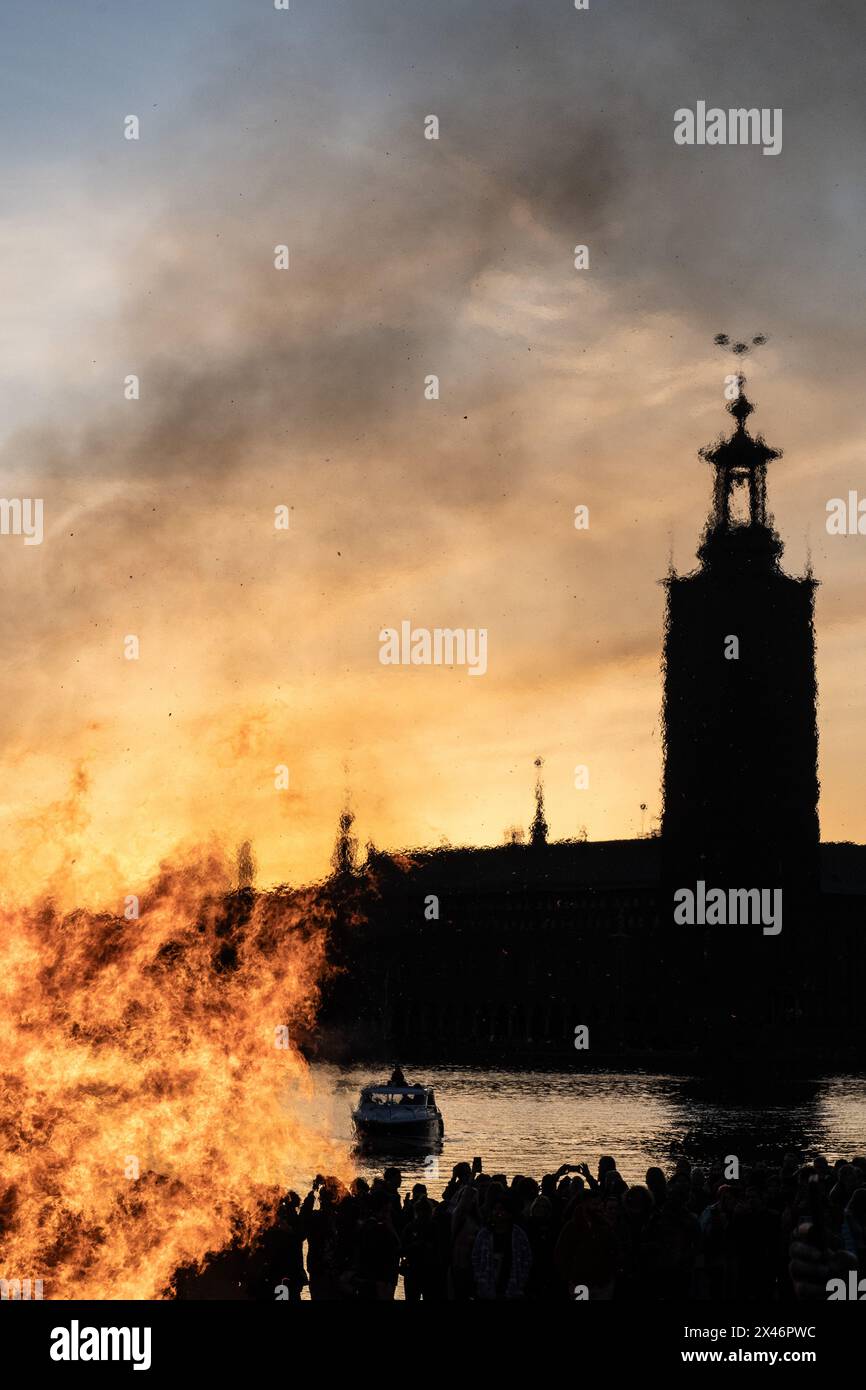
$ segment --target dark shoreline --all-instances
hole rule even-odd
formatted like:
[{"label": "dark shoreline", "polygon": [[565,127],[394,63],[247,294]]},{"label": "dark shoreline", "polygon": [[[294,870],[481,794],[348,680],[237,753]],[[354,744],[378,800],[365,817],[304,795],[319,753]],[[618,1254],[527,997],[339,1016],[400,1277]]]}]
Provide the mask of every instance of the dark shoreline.
[{"label": "dark shoreline", "polygon": [[817,1084],[842,1075],[866,1079],[860,1054],[817,1056],[788,1056],[758,1061],[753,1051],[732,1054],[711,1064],[703,1057],[681,1052],[620,1052],[593,1057],[592,1063],[577,1062],[574,1050],[539,1051],[518,1049],[504,1056],[501,1047],[465,1049],[459,1054],[415,1047],[391,1048],[372,1046],[349,1050],[342,1048],[305,1048],[304,1055],[308,1062],[332,1065],[345,1069],[366,1065],[379,1069],[393,1065],[395,1057],[411,1055],[413,1066],[432,1066],[450,1068],[482,1068],[488,1071],[569,1072],[579,1075],[622,1073],[668,1074],[682,1078],[709,1082],[730,1081],[746,1092],[755,1083]]}]

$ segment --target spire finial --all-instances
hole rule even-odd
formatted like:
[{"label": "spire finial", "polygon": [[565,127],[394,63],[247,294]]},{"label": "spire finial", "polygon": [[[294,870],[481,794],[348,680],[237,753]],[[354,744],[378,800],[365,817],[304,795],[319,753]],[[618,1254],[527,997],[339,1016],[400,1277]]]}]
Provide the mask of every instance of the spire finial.
[{"label": "spire finial", "polygon": [[[698,554],[705,562],[718,551],[713,538],[734,538],[739,554],[746,542],[750,554],[757,549],[773,561],[781,551],[781,543],[772,531],[772,520],[768,515],[766,505],[766,467],[769,462],[781,456],[779,451],[768,447],[760,434],[753,438],[745,424],[755,407],[745,394],[746,375],[738,371],[726,380],[727,409],[736,421],[736,428],[730,436],[700,450],[701,456],[713,465],[715,472],[713,503],[705,540]],[[714,336],[715,345],[731,351],[739,358],[767,342],[767,334],[755,335],[750,342],[732,341],[727,334],[720,333]],[[735,494],[744,499],[737,514],[735,510]]]},{"label": "spire finial", "polygon": [[[754,410],[753,404],[746,399],[744,392],[747,377],[739,370],[732,383],[736,389],[736,393],[727,408],[737,421],[740,431],[745,431],[745,420]],[[741,340],[732,341],[727,333],[719,333],[714,336],[713,343],[724,349],[730,349],[738,358],[767,343],[768,337],[764,334],[755,335],[749,343]]]},{"label": "spire finial", "polygon": [[534,761],[534,765],[538,770],[536,778],[535,790],[536,812],[530,830],[530,838],[532,846],[544,846],[547,841],[548,825],[545,818],[544,809],[544,797],[542,776],[541,772],[544,760],[539,756]]}]

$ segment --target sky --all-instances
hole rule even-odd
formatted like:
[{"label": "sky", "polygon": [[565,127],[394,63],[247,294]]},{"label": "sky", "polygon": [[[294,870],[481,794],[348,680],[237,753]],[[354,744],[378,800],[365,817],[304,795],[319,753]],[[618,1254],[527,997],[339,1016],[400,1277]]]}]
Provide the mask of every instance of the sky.
[{"label": "sky", "polygon": [[[2,41],[0,420],[3,496],[44,499],[43,544],[0,535],[4,696],[0,709],[0,837],[16,892],[116,905],[182,844],[253,842],[260,883],[313,881],[327,871],[341,808],[351,805],[360,841],[382,848],[500,843],[508,827],[530,823],[536,757],[543,757],[550,834],[604,839],[648,831],[660,816],[660,661],[665,573],[691,570],[710,501],[710,472],[696,452],[726,429],[724,379],[737,366],[712,336],[769,338],[745,363],[757,429],[785,455],[769,469],[769,495],[790,573],[816,573],[822,837],[866,841],[861,785],[866,684],[861,574],[866,537],[827,535],[827,501],[866,486],[862,457],[864,134],[861,61],[866,15],[855,3],[592,0],[584,12],[564,0],[293,0],[286,11],[265,0],[35,1],[6,8]],[[381,665],[379,632],[407,620],[416,626],[487,629],[488,671]],[[676,145],[674,111],[697,104],[782,109],[783,149]],[[575,269],[574,246],[588,246],[589,268]],[[140,399],[124,399],[128,375],[139,377]],[[589,529],[574,529],[577,505],[589,507]],[[139,117],[139,139],[123,138],[128,115]],[[275,507],[288,507],[288,530],[274,528]],[[575,788],[575,766],[589,768],[589,787]],[[289,247],[289,269],[274,268],[279,245]]]}]

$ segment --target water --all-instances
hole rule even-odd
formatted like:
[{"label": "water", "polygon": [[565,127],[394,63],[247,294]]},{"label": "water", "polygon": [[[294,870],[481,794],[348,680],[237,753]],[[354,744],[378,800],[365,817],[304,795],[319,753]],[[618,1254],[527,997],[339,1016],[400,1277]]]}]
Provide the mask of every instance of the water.
[{"label": "water", "polygon": [[[689,1077],[650,1073],[536,1072],[404,1065],[408,1080],[433,1084],[446,1127],[440,1152],[398,1156],[405,1187],[416,1181],[427,1182],[432,1196],[438,1196],[455,1163],[481,1155],[486,1172],[521,1173],[539,1178],[565,1162],[588,1162],[594,1171],[600,1154],[614,1154],[620,1172],[628,1182],[643,1182],[648,1165],[666,1166],[682,1155],[699,1164],[735,1153],[743,1163],[762,1157],[772,1161],[786,1151],[821,1152],[830,1160],[866,1153],[866,1077],[845,1076],[750,1089],[746,1077],[725,1090]],[[349,1145],[352,1141],[350,1112],[364,1083],[387,1080],[387,1068],[379,1075],[374,1067],[346,1069],[317,1065],[312,1068],[314,1097],[303,1103],[309,1118]],[[368,1179],[381,1171],[387,1156],[356,1155],[354,1169]],[[312,1174],[297,1174],[295,1184],[304,1194]]]}]

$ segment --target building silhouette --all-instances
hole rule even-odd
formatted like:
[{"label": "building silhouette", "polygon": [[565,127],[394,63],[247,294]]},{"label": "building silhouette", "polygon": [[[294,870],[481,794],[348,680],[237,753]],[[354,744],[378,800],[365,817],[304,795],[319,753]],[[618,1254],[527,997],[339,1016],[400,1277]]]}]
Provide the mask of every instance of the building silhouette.
[{"label": "building silhouette", "polygon": [[818,881],[818,804],[816,688],[813,615],[815,579],[785,575],[779,563],[783,547],[766,507],[766,466],[782,455],[746,429],[752,408],[739,377],[739,392],[728,408],[736,423],[730,436],[700,452],[714,469],[713,503],[699,552],[700,568],[688,576],[668,576],[664,659],[664,727],[665,749],[662,829],[668,880],[686,883],[699,879],[722,886],[783,886],[790,895],[814,891]]},{"label": "building silhouette", "polygon": [[[701,453],[714,470],[713,505],[692,575],[669,574],[663,647],[665,755],[662,835],[607,842],[549,840],[539,759],[536,763],[535,808],[528,836],[497,847],[369,851],[359,865],[351,815],[344,811],[327,892],[334,906],[329,949],[334,969],[323,999],[316,1047],[338,1060],[401,1056],[430,1060],[601,1065],[681,1065],[705,1072],[787,1067],[800,1070],[866,1064],[866,1021],[862,1004],[866,978],[866,846],[819,843],[813,577],[790,577],[779,567],[782,545],[766,507],[766,469],[780,454],[746,429],[752,409],[739,381],[732,433]],[[784,929],[771,937],[758,926],[678,925],[673,918],[673,890],[702,880],[715,887],[782,889]],[[589,1028],[589,1050],[575,1051],[575,1029]]]}]

